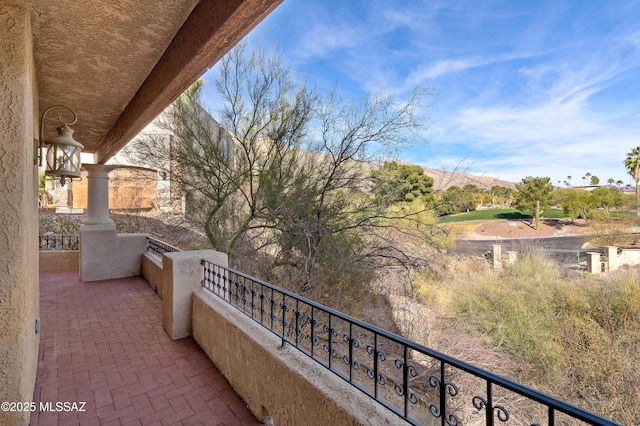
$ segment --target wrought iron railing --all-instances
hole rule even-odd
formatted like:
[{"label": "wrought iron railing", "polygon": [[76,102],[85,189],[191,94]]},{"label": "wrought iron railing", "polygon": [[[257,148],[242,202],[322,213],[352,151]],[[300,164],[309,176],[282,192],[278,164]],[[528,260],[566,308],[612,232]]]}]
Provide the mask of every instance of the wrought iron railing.
[{"label": "wrought iron railing", "polygon": [[202,286],[230,304],[281,338],[283,345],[290,344],[412,424],[439,425],[484,424],[569,425],[578,424],[601,425],[618,425],[616,423],[507,379],[431,349],[290,292],[237,271],[202,260],[204,275]]},{"label": "wrought iron railing", "polygon": [[147,251],[155,254],[162,257],[164,253],[171,252],[177,252],[181,251],[180,249],[170,245],[166,243],[151,237],[147,237]]},{"label": "wrought iron railing", "polygon": [[79,234],[39,234],[39,251],[72,251],[79,250]]}]

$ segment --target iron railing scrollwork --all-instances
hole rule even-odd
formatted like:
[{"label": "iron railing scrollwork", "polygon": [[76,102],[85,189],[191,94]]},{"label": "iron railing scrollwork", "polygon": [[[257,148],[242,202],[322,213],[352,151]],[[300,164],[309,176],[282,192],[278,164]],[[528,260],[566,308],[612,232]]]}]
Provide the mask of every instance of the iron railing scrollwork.
[{"label": "iron railing scrollwork", "polygon": [[[243,273],[203,260],[203,288],[222,299],[279,337],[283,345],[291,345],[413,425],[434,424],[454,426],[485,421],[486,425],[503,424],[564,424],[619,425],[614,422],[542,393],[419,344]],[[523,409],[523,401],[529,403]]]},{"label": "iron railing scrollwork", "polygon": [[79,250],[79,234],[39,234],[39,251],[75,251]]},{"label": "iron railing scrollwork", "polygon": [[164,253],[171,252],[177,252],[181,251],[180,249],[170,245],[166,243],[151,237],[147,237],[147,251],[156,255],[162,257]]}]

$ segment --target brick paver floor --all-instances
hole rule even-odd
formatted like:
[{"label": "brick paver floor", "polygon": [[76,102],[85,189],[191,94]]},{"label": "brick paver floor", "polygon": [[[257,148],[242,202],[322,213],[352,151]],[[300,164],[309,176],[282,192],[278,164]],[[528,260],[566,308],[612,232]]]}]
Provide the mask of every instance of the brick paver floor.
[{"label": "brick paver floor", "polygon": [[[40,303],[41,335],[38,366],[34,400],[38,409],[31,415],[31,425],[253,425],[259,423],[193,339],[170,340],[161,323],[161,301],[145,280],[137,277],[81,284],[77,273],[41,273],[40,278]],[[67,407],[84,405],[84,412],[70,411],[55,412],[56,403],[68,403]],[[52,410],[39,411],[41,401],[44,405],[51,403]]]}]

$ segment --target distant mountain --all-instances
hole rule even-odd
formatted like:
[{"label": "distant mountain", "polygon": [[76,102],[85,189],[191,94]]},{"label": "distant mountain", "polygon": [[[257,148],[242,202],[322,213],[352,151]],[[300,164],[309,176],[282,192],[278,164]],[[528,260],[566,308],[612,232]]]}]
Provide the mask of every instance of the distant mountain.
[{"label": "distant mountain", "polygon": [[434,179],[434,187],[435,191],[444,190],[452,186],[464,187],[464,185],[471,184],[475,185],[480,188],[489,189],[494,185],[503,186],[509,188],[515,189],[515,183],[484,175],[480,176],[462,172],[455,172],[443,170],[427,168],[423,168],[426,174]]}]

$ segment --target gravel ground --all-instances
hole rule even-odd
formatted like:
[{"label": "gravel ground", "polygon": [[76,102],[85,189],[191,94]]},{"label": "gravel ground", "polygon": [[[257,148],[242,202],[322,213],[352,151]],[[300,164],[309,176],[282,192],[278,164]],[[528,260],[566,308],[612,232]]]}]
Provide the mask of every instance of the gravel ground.
[{"label": "gravel ground", "polygon": [[453,229],[458,229],[460,238],[467,239],[513,238],[538,238],[556,236],[564,236],[581,235],[589,233],[590,229],[583,220],[577,220],[573,222],[569,220],[547,219],[542,221],[539,230],[536,230],[533,224],[529,221],[516,221],[502,220],[480,221],[471,221],[458,223],[453,225]]}]

